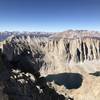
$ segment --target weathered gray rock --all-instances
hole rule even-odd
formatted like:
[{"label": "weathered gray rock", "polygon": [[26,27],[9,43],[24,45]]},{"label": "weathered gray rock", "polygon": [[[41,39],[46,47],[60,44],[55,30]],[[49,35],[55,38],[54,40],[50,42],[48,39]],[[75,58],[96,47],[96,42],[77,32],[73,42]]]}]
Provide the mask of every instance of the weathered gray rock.
[{"label": "weathered gray rock", "polygon": [[[5,44],[3,49],[7,56],[9,60],[13,59],[13,56],[18,55],[22,54],[21,53],[24,49],[28,49],[32,51],[32,55],[35,59],[37,61],[40,63],[41,61],[45,61],[44,62],[40,67],[43,69],[46,69],[51,68],[56,69],[56,67],[62,66],[66,66],[66,64],[73,63],[77,63],[87,61],[97,60],[100,59],[100,33],[96,32],[82,31],[74,31],[70,30],[68,31],[52,35],[49,37],[31,37],[27,35],[27,36],[22,35],[20,36],[13,37],[12,39],[6,41],[8,42]],[[35,56],[38,51],[41,54],[41,53],[45,56],[43,57],[44,58],[40,57],[42,55],[38,55],[39,57],[37,57]],[[41,69],[36,66],[36,70]]]},{"label": "weathered gray rock", "polygon": [[[36,82],[32,80],[24,74],[20,77],[18,78],[18,75],[20,74],[16,74],[16,76],[17,78],[11,77],[15,75],[13,72],[10,76],[9,74],[11,74],[6,71],[4,72],[3,73],[3,74],[1,72],[0,76],[0,100],[65,100],[65,97],[64,96],[57,93],[53,88],[49,88],[49,87],[46,82],[45,78],[41,78],[36,81],[38,82]],[[8,76],[8,78],[5,77],[1,77],[2,75],[4,76]],[[23,81],[19,81],[22,79],[23,79]]]}]

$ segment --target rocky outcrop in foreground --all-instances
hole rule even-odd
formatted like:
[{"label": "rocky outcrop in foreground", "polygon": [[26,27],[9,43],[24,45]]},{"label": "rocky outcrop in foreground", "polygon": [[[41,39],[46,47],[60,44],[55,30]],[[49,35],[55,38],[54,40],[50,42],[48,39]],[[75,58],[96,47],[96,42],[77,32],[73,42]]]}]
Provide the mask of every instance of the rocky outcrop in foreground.
[{"label": "rocky outcrop in foreground", "polygon": [[44,77],[42,77],[37,80],[36,81],[31,79],[31,78],[29,77],[33,75],[27,76],[27,75],[23,73],[9,72],[6,70],[7,71],[3,71],[0,75],[0,100],[71,100],[67,98],[69,98],[66,94],[66,97],[63,95],[57,93],[52,85],[49,85],[52,83],[48,83]]}]

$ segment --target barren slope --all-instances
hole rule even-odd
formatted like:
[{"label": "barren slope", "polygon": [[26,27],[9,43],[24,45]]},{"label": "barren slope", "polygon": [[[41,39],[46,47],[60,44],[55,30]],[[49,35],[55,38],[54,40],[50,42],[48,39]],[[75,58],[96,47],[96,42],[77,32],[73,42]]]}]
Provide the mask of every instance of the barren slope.
[{"label": "barren slope", "polygon": [[74,99],[75,100],[99,100],[100,98],[100,33],[98,32],[80,31],[74,31],[70,30],[70,31],[63,32],[61,33],[57,33],[48,37],[35,37],[31,38],[30,36],[24,37],[26,36],[17,37],[10,39],[10,41],[4,45],[4,51],[7,55],[10,60],[11,60],[14,55],[17,55],[26,48],[30,49],[33,53],[33,57],[37,50],[41,52],[45,55],[43,59],[44,61],[43,65],[41,66],[40,71],[42,76],[46,76],[47,80],[48,81],[52,82],[53,80],[55,83],[53,85],[58,93],[63,94],[66,96],[66,93],[73,97]]}]

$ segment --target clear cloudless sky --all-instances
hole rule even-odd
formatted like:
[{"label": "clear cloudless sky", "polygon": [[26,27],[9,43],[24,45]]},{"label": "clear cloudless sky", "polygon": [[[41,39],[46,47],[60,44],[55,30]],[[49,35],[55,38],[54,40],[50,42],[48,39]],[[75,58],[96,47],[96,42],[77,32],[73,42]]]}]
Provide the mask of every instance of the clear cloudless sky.
[{"label": "clear cloudless sky", "polygon": [[63,31],[69,29],[74,29],[99,30],[100,32],[100,0],[0,0],[0,31],[51,31],[49,32]]}]

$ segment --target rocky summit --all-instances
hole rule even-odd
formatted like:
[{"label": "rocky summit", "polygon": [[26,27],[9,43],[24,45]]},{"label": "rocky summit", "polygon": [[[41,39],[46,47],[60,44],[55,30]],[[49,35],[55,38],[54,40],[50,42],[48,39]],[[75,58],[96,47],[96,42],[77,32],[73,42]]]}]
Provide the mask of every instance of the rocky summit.
[{"label": "rocky summit", "polygon": [[[2,98],[2,100],[19,100],[19,98],[22,98],[22,100],[71,100],[99,100],[100,98],[100,32],[83,30],[70,30],[62,32],[44,35],[24,34],[20,35],[20,34],[8,37],[2,47],[2,52],[6,55],[7,59],[9,62],[13,61],[17,61],[13,68],[12,65],[8,65],[4,63],[5,68],[1,74],[0,77],[0,83],[1,83],[0,87],[1,91],[0,94]],[[21,56],[24,50],[27,50],[29,55],[27,56]],[[35,78],[36,73],[40,73],[40,75],[39,80],[36,76]],[[21,65],[24,65],[20,67],[17,67]],[[25,69],[29,69],[26,72]],[[21,72],[17,72],[18,69]],[[31,72],[30,70],[34,70],[33,69],[35,70]],[[4,76],[4,78],[1,77]],[[16,65],[16,70],[15,68]],[[10,70],[7,69],[12,69]]]}]

